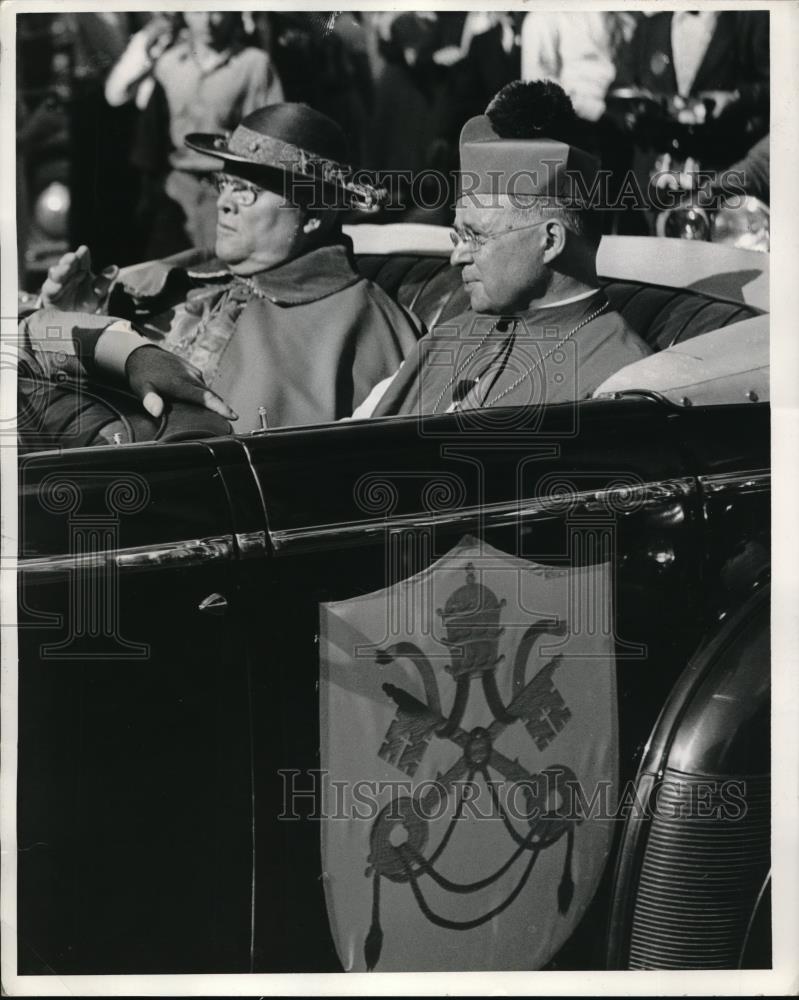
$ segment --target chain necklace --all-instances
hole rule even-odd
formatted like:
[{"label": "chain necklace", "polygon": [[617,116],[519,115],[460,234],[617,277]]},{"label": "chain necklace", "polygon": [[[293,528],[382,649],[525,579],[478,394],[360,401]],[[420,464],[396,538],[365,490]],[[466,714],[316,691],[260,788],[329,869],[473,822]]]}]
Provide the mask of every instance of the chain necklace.
[{"label": "chain necklace", "polygon": [[499,319],[494,322],[462,364],[456,369],[452,377],[442,390],[433,408],[433,414],[437,413],[438,408],[446,393],[455,382],[459,374],[464,370],[479,351],[492,333],[496,330],[499,325],[503,320]]},{"label": "chain necklace", "polygon": [[[501,399],[508,395],[541,367],[549,357],[557,351],[581,329],[595,319],[609,307],[607,299],[602,305],[582,320],[541,357],[528,367],[516,380],[490,400],[485,400],[480,407],[484,409],[492,407]],[[460,373],[469,363],[498,325],[498,320],[486,334],[464,362],[456,371],[453,377],[445,387],[436,402],[433,413],[437,412],[438,407],[447,391],[454,383]],[[456,401],[453,412],[457,411],[460,404]]]}]

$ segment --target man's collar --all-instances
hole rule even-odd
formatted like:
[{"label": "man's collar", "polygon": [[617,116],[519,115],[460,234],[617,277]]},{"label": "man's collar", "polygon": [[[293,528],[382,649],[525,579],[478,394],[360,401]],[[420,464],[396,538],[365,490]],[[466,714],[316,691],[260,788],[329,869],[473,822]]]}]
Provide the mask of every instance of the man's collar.
[{"label": "man's collar", "polygon": [[342,242],[322,246],[274,268],[250,276],[243,283],[256,290],[256,295],[267,299],[278,305],[299,305],[321,300],[361,280],[361,276],[356,272],[351,254],[351,243],[348,239]]},{"label": "man's collar", "polygon": [[605,297],[602,288],[596,288],[556,301],[544,303],[532,302],[526,311],[516,314],[513,318],[532,325],[551,323],[555,325],[572,322],[575,317],[579,319],[581,316],[588,315],[601,304]]},{"label": "man's collar", "polygon": [[599,293],[602,290],[599,288],[594,288],[566,298],[555,301],[542,304],[531,304],[530,311],[537,311],[545,309],[549,309],[567,305],[589,298]]},{"label": "man's collar", "polygon": [[[240,280],[234,281],[239,288],[256,287],[263,297],[277,304],[288,305],[304,304],[320,300],[362,280],[354,265],[351,240],[343,236],[339,242],[322,246],[289,262],[251,276],[246,284]],[[190,288],[208,284],[229,285],[237,277],[216,257],[203,259],[203,253],[198,252],[181,255],[184,259],[175,262],[151,261],[128,269],[116,284],[117,292],[138,301],[150,301],[175,294],[184,293]]]}]

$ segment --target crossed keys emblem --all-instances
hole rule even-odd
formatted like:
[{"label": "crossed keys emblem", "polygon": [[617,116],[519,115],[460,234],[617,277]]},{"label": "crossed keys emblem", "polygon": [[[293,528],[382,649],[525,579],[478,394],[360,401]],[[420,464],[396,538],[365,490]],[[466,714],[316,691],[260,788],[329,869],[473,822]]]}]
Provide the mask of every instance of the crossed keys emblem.
[{"label": "crossed keys emblem", "polygon": [[[577,781],[573,770],[559,764],[534,774],[496,749],[495,741],[506,728],[521,722],[539,751],[545,749],[572,717],[552,678],[563,658],[555,655],[529,682],[526,678],[527,661],[534,645],[543,634],[566,635],[566,623],[552,618],[538,620],[524,632],[513,661],[511,702],[505,706],[496,683],[496,669],[504,657],[498,654],[501,615],[504,605],[488,587],[476,582],[473,563],[466,565],[466,583],[454,591],[439,614],[448,634],[442,641],[450,650],[450,663],[445,668],[456,684],[450,712],[445,714],[435,673],[425,654],[414,643],[402,642],[377,652],[377,663],[383,665],[407,657],[418,671],[425,691],[425,701],[388,682],[381,687],[397,708],[378,755],[413,777],[432,739],[447,740],[457,747],[461,754],[421,797],[397,796],[379,812],[371,828],[367,875],[373,878],[372,922],[363,947],[367,969],[372,970],[379,961],[384,936],[380,923],[380,885],[382,877],[396,883],[408,883],[421,913],[434,924],[452,930],[469,930],[487,922],[511,905],[525,887],[540,852],[566,835],[567,843],[563,874],[558,889],[559,912],[566,913],[574,893],[571,865],[576,821],[560,812],[558,803],[567,801],[566,786]],[[485,781],[494,808],[510,839],[511,854],[495,872],[467,884],[446,878],[435,868],[463,814],[467,791],[477,775]],[[420,883],[425,876],[450,893],[470,894],[493,884],[525,853],[528,859],[518,880],[505,899],[486,912],[465,920],[452,920],[435,913],[426,900]],[[529,831],[523,835],[514,826],[497,793],[492,771],[523,792]],[[493,721],[466,731],[461,724],[469,699],[472,682],[479,677]],[[458,797],[452,817],[436,848],[427,857],[428,819],[450,793]]]}]

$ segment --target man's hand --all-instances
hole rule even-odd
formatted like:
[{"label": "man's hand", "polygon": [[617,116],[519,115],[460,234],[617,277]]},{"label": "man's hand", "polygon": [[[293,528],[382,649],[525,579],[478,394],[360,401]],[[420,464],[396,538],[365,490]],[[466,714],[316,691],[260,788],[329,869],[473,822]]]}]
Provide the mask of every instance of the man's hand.
[{"label": "man's hand", "polygon": [[433,62],[440,66],[450,67],[462,59],[465,55],[460,46],[456,45],[449,45],[435,51],[432,56]]},{"label": "man's hand", "polygon": [[82,245],[74,252],[66,253],[49,271],[40,293],[40,303],[43,308],[51,307],[66,311],[102,312],[106,304],[111,285],[118,275],[119,269],[114,266],[107,268],[98,276],[91,271],[91,256],[88,246]]},{"label": "man's hand", "polygon": [[710,113],[713,119],[718,119],[732,106],[736,104],[740,99],[741,94],[737,91],[729,91],[714,90],[702,92],[699,96],[702,100],[710,102],[711,106]]},{"label": "man's hand", "polygon": [[173,21],[164,14],[156,13],[147,23],[143,29],[147,54],[152,63],[156,62],[159,57],[170,45],[174,36],[174,30]]},{"label": "man's hand", "polygon": [[158,418],[163,414],[165,401],[178,400],[199,405],[231,421],[237,420],[238,416],[221,398],[205,385],[200,370],[183,359],[154,345],[147,345],[136,349],[129,356],[125,366],[125,371],[130,388],[142,401],[145,410],[153,417]]}]

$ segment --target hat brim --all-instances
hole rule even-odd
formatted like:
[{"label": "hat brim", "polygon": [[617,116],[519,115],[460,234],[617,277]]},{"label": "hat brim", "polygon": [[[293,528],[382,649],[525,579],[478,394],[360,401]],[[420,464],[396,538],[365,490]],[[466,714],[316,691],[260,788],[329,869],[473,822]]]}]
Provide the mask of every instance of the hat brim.
[{"label": "hat brim", "polygon": [[220,160],[247,164],[254,167],[262,167],[266,169],[276,169],[286,172],[284,165],[276,163],[269,165],[258,162],[250,158],[232,153],[228,150],[224,135],[219,134],[191,133],[184,137],[184,144],[194,150]]},{"label": "hat brim", "polygon": [[359,191],[354,191],[339,181],[323,177],[311,177],[287,166],[285,162],[278,160],[266,162],[230,152],[225,136],[220,134],[190,133],[184,139],[185,146],[226,163],[235,164],[248,167],[248,171],[261,171],[265,174],[277,172],[285,176],[300,178],[306,181],[310,180],[338,194],[343,200],[343,207],[351,208],[366,212],[375,211],[384,197],[379,189],[366,185],[359,185]]}]

